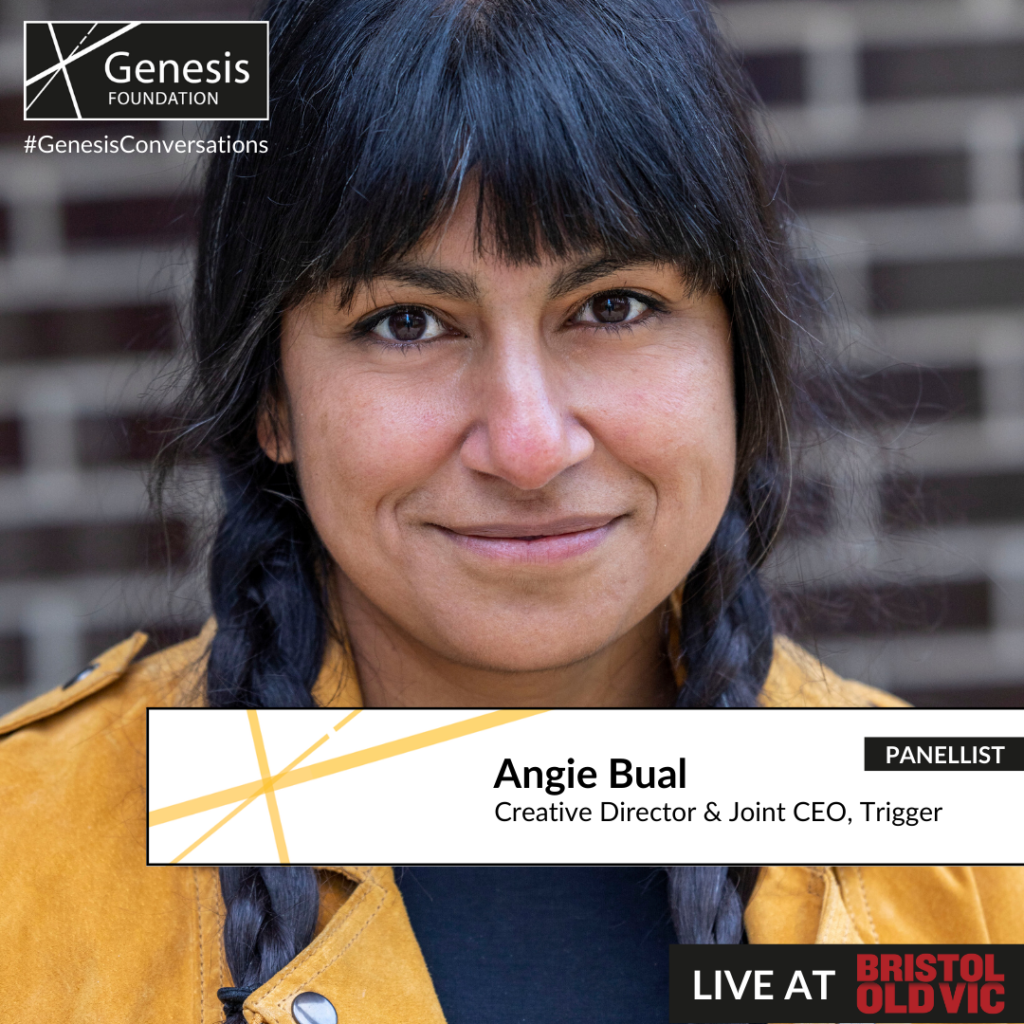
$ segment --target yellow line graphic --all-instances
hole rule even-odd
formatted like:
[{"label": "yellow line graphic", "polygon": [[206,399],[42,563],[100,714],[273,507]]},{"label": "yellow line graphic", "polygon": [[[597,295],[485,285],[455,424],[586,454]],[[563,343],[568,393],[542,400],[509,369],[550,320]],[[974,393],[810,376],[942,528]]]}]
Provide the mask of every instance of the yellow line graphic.
[{"label": "yellow line graphic", "polygon": [[[150,827],[183,818],[204,811],[242,801],[239,805],[170,863],[178,863],[227,822],[261,795],[335,774],[358,767],[545,713],[545,709],[517,709],[496,711],[377,745],[301,768],[296,767],[329,738],[325,735],[280,772],[272,776],[151,811],[148,820]],[[335,732],[360,713],[358,708],[334,727]],[[283,832],[278,848],[280,854],[283,841]]]},{"label": "yellow line graphic", "polygon": [[334,732],[339,730],[350,721],[359,714],[362,709],[357,709],[352,711],[340,722],[333,726]]},{"label": "yellow line graphic", "polygon": [[[245,800],[171,861],[172,865],[179,862],[261,795],[269,788],[328,740],[329,736],[325,734],[270,780],[248,784],[233,788],[237,790],[244,790]],[[342,722],[333,727],[338,730],[359,714],[361,709],[353,710]],[[154,822],[152,812],[150,818],[150,826],[161,822]],[[174,818],[168,818],[164,820],[174,820]]]},{"label": "yellow line graphic", "polygon": [[268,760],[256,709],[249,709],[247,714],[258,764],[263,782],[262,790],[265,794],[280,863],[285,864],[289,861],[276,795],[271,778]]}]

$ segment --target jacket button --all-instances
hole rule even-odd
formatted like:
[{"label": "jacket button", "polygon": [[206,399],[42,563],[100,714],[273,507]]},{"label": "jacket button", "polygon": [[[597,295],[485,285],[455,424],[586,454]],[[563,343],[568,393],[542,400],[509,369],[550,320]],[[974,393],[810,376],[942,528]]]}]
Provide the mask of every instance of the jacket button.
[{"label": "jacket button", "polygon": [[338,1018],[335,1008],[327,998],[317,993],[308,991],[301,993],[294,998],[291,1005],[292,1015],[297,1024],[337,1024]]},{"label": "jacket button", "polygon": [[60,687],[65,690],[88,677],[98,666],[99,662],[93,662],[64,684]]}]

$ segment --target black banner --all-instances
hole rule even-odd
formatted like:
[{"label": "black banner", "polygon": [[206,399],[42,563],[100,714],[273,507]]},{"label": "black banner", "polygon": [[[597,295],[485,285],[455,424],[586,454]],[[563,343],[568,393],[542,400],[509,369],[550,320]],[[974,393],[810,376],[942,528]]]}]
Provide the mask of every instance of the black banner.
[{"label": "black banner", "polygon": [[29,22],[25,22],[24,120],[260,120],[268,118],[268,27],[266,22]]},{"label": "black banner", "polygon": [[865,737],[864,771],[1024,771],[1024,737],[960,737],[948,738],[926,737]]},{"label": "black banner", "polygon": [[670,951],[670,1024],[724,1024],[755,1021],[818,1022],[822,1021],[917,1022],[1024,1021],[1024,945],[673,945]]}]

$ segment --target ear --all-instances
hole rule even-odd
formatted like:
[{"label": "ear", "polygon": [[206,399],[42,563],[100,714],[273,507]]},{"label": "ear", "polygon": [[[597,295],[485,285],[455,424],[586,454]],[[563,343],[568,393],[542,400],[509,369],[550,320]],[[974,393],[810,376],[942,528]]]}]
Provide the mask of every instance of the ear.
[{"label": "ear", "polygon": [[257,436],[258,442],[265,455],[273,461],[282,464],[294,462],[294,450],[291,437],[290,416],[287,401],[283,397],[267,394],[261,402],[257,420]]}]

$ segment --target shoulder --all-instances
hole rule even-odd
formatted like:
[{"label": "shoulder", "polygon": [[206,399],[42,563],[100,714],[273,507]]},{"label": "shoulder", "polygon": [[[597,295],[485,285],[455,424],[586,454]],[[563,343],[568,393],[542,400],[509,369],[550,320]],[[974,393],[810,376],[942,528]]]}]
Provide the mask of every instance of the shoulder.
[{"label": "shoulder", "polygon": [[775,640],[773,660],[760,700],[762,707],[797,707],[904,708],[910,706],[903,700],[879,689],[842,678],[826,666],[809,652],[788,638],[777,635]]},{"label": "shoulder", "polygon": [[[145,1004],[152,991],[186,993],[183,1016],[197,1021],[201,1014],[188,987],[191,974],[202,970],[203,934],[219,907],[215,872],[147,866],[146,791],[146,707],[192,702],[207,642],[202,636],[140,660],[147,637],[139,633],[104,653],[79,676],[0,719],[0,864],[18,867],[0,874],[0,991],[21,991],[30,1006],[47,1012],[56,1005],[69,1011],[57,1016],[96,1018],[97,1007],[103,1003],[102,1020],[148,1020]],[[36,982],[52,974],[57,964],[62,983],[45,995]]]},{"label": "shoulder", "polygon": [[[138,633],[103,653],[75,678],[0,718],[0,800],[8,809],[45,803],[53,810],[58,805],[87,796],[92,807],[111,786],[101,780],[124,775],[131,765],[144,775],[146,707],[198,703],[209,629],[197,637],[141,660],[135,660],[147,641],[145,633]],[[98,784],[95,792],[83,792],[84,780],[91,778]]]}]

